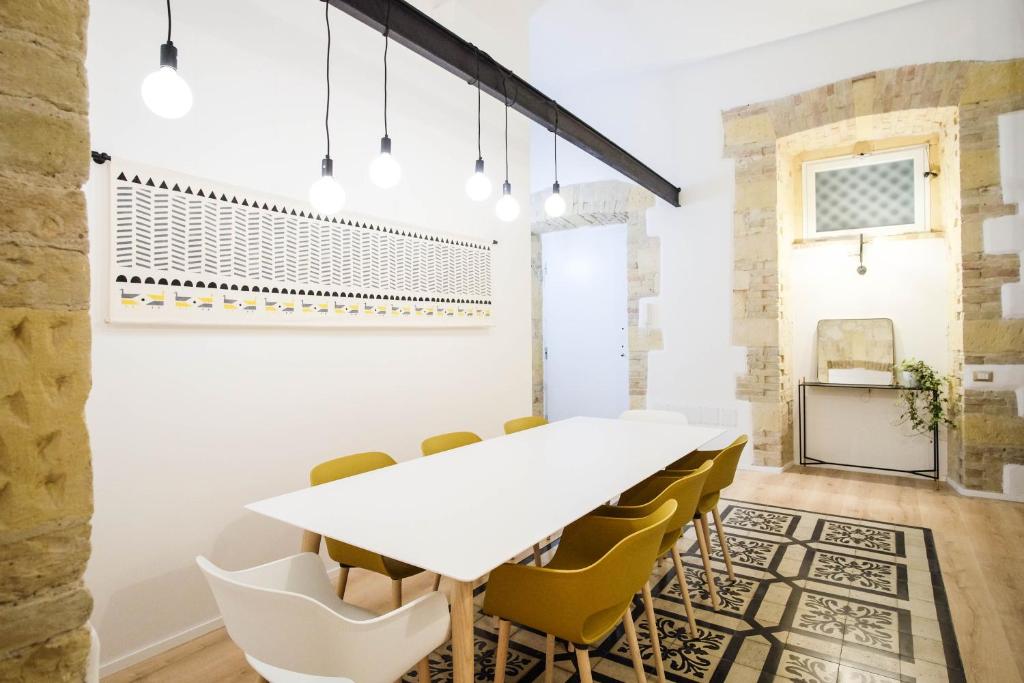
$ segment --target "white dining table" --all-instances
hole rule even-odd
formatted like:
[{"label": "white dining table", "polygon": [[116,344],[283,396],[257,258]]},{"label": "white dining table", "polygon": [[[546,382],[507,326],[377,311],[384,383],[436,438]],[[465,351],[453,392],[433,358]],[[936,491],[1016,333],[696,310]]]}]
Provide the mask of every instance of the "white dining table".
[{"label": "white dining table", "polygon": [[723,430],[709,427],[597,418],[578,417],[483,441],[427,457],[417,458],[370,472],[251,503],[246,508],[318,535],[333,538],[445,576],[454,582],[452,597],[453,678],[456,683],[473,681],[473,584],[488,572],[678,459],[720,435]]}]

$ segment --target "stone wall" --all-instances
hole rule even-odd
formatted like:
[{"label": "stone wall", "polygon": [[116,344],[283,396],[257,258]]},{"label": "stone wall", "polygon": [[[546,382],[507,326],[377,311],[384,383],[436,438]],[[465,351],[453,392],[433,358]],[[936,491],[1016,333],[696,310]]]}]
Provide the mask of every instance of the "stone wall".
[{"label": "stone wall", "polygon": [[[862,117],[923,108],[956,107],[959,126],[959,231],[962,274],[954,275],[963,293],[956,307],[963,330],[962,356],[966,364],[1016,364],[1024,362],[1024,320],[1003,317],[999,287],[1020,278],[1019,256],[1012,254],[985,254],[982,242],[983,220],[1011,214],[1018,209],[1001,201],[997,116],[1024,108],[1024,59],[999,62],[953,62],[903,67],[866,74],[785,98],[723,112],[725,156],[735,159],[736,182],[733,319],[734,343],[747,347],[748,371],[737,382],[737,397],[752,402],[754,427],[754,455],[756,464],[781,465],[791,461],[792,426],[791,381],[786,369],[784,293],[779,279],[779,230],[776,147],[779,140],[799,132]],[[1019,433],[1017,423],[996,425],[979,413],[969,394],[963,400],[961,428],[951,442],[950,475],[969,488],[1001,491],[1002,464],[1024,459],[1024,455],[1012,442]]]},{"label": "stone wall", "polygon": [[543,286],[541,233],[590,226],[627,224],[627,295],[629,371],[629,404],[631,408],[646,408],[648,372],[648,352],[663,348],[661,330],[642,324],[641,307],[648,298],[657,296],[659,291],[660,241],[648,235],[646,227],[646,212],[654,203],[654,197],[644,189],[622,181],[602,181],[561,187],[561,193],[568,206],[563,217],[552,219],[546,216],[542,206],[549,192],[536,193],[531,197],[532,219],[533,365],[533,410],[535,415],[544,415],[542,296]]},{"label": "stone wall", "polygon": [[92,601],[81,580],[88,556],[92,502],[90,455],[83,410],[90,387],[89,286],[86,213],[81,186],[86,180],[90,156],[84,64],[87,6],[85,0],[0,2],[0,213],[0,681],[81,681],[89,648],[89,634],[84,625],[91,611]]}]

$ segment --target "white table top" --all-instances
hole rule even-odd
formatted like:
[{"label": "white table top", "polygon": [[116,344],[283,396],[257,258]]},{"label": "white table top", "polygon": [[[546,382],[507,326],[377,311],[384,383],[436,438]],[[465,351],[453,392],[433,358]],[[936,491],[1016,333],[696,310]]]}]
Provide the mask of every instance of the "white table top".
[{"label": "white table top", "polygon": [[698,448],[721,433],[717,428],[578,417],[425,457],[315,487],[311,487],[247,505],[251,511],[462,581],[474,580],[687,453]]}]

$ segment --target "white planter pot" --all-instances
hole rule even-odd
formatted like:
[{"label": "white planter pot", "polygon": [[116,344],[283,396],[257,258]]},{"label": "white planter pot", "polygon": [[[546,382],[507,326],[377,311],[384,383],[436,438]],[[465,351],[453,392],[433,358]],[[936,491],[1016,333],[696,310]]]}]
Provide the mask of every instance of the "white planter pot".
[{"label": "white planter pot", "polygon": [[909,388],[913,388],[917,386],[917,381],[913,374],[907,371],[900,371],[900,385]]}]

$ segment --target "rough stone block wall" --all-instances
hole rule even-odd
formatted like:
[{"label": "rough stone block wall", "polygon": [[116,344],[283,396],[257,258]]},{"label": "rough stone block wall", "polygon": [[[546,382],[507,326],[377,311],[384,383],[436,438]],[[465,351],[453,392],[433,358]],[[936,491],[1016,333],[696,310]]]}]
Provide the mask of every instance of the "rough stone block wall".
[{"label": "rough stone block wall", "polygon": [[[910,66],[870,73],[788,97],[723,112],[724,155],[735,160],[736,184],[734,227],[733,342],[747,347],[748,371],[737,379],[737,397],[753,402],[755,463],[781,466],[792,458],[786,451],[792,425],[791,382],[786,365],[786,317],[779,273],[776,143],[792,134],[864,116],[927,108],[956,107],[959,115],[960,225],[962,287],[955,311],[962,314],[964,364],[1024,364],[1024,320],[1006,318],[1002,313],[1000,286],[1020,279],[1019,257],[1012,254],[985,254],[982,241],[982,221],[1015,213],[1018,207],[1003,204],[1000,181],[998,115],[1024,109],[1024,59],[997,62],[952,62]],[[998,424],[980,411],[977,402],[963,398],[962,428],[949,445],[960,452],[951,454],[951,476],[969,488],[1001,491],[1002,464],[1016,463],[1020,456],[1007,442],[1020,439],[1019,417],[1003,415]],[[1001,435],[993,442],[992,429]]]},{"label": "rough stone block wall", "polygon": [[631,408],[646,408],[649,351],[664,348],[660,329],[641,325],[640,307],[642,299],[657,296],[660,285],[660,239],[647,235],[646,212],[654,203],[654,198],[647,190],[619,181],[602,181],[562,187],[560,191],[568,206],[563,217],[551,219],[544,214],[543,203],[549,192],[535,193],[531,198],[533,220],[531,226],[532,234],[533,350],[533,408],[536,415],[544,415],[543,376],[542,301],[542,251],[540,235],[546,232],[590,226],[627,224],[627,303],[629,366],[629,404]]},{"label": "rough stone block wall", "polygon": [[0,375],[0,681],[81,681],[89,648],[89,634],[84,626],[93,605],[81,579],[89,553],[92,488],[89,446],[83,410],[90,387],[89,283],[85,205],[81,187],[88,175],[89,151],[86,82],[84,68],[87,1],[40,0],[0,2],[0,195]]}]

